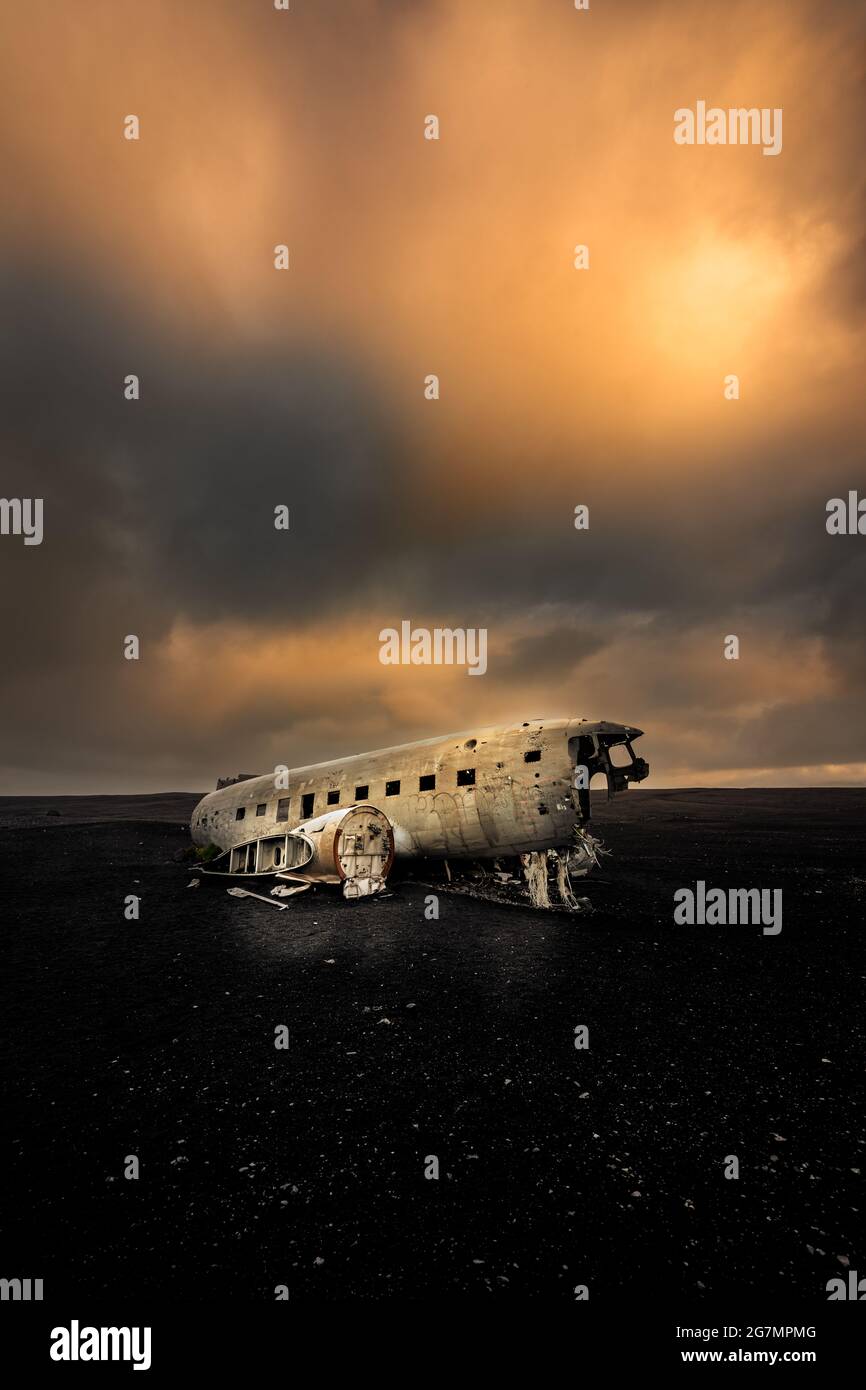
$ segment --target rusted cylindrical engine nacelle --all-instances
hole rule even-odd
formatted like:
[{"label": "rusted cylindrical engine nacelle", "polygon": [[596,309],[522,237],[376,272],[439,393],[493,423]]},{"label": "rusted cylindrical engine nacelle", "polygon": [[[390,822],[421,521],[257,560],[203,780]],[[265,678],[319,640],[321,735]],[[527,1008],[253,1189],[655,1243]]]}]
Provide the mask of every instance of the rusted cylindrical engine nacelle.
[{"label": "rusted cylindrical engine nacelle", "polygon": [[366,803],[346,809],[341,808],[303,823],[296,829],[315,847],[311,860],[296,872],[284,876],[329,884],[342,884],[345,898],[358,898],[383,890],[394,859],[394,838],[391,823],[383,812]]}]

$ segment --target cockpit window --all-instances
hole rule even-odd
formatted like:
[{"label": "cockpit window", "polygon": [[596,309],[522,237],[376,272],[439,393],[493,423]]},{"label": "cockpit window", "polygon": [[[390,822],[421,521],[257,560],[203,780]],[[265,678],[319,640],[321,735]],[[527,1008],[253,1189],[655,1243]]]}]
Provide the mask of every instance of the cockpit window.
[{"label": "cockpit window", "polygon": [[632,756],[631,751],[626,743],[608,745],[608,756],[612,765],[619,768],[628,767],[632,761]]}]

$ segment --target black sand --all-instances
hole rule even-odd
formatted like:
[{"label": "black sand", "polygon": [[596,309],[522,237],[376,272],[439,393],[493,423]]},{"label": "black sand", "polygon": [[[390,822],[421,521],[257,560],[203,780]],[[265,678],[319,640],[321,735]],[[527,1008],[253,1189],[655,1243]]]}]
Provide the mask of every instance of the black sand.
[{"label": "black sand", "polygon": [[[286,912],[228,897],[222,884],[186,888],[195,871],[175,861],[195,797],[1,800],[5,1033],[4,1272],[43,1278],[50,1294],[270,1299],[281,1283],[298,1299],[474,1296],[572,1298],[575,1284],[589,1284],[593,1299],[641,1298],[650,1293],[704,1299],[739,1293],[824,1301],[826,1281],[866,1262],[863,1238],[863,910],[866,903],[866,791],[632,792],[598,811],[597,828],[614,853],[584,888],[598,910],[587,920],[498,907],[442,893],[438,922],[424,919],[425,888],[402,883],[388,899],[349,906],[327,889],[296,899]],[[782,887],[785,919],[780,936],[764,937],[759,927],[675,927],[671,894],[699,878],[719,887]],[[141,895],[141,920],[124,920],[125,895]],[[589,1026],[590,1051],[574,1050],[574,1028]],[[274,1050],[276,1025],[290,1028],[289,1052]],[[739,1156],[740,1180],[723,1178],[726,1155]],[[139,1156],[140,1179],[123,1178],[126,1155]],[[439,1157],[440,1180],[424,1179],[425,1156]]]}]

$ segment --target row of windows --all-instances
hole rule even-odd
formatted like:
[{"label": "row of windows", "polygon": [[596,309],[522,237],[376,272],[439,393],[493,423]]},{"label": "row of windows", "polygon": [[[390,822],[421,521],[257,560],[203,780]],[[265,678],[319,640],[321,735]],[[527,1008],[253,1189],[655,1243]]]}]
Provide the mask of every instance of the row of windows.
[{"label": "row of windows", "polygon": [[[313,817],[316,793],[311,792],[301,795],[301,819],[306,820]],[[456,783],[458,787],[474,786],[476,779],[475,767],[456,771]],[[289,818],[290,798],[284,797],[277,800],[276,822],[287,822]],[[419,791],[432,791],[436,789],[436,774],[424,774],[419,776]],[[399,795],[401,790],[401,779],[385,781],[385,797]],[[326,799],[328,807],[339,805],[341,801],[341,789],[329,789]],[[366,801],[369,797],[369,785],[358,785],[355,789],[355,802]],[[524,752],[524,761],[528,763],[541,761],[541,749],[532,749]],[[268,802],[256,804],[256,817],[267,816]],[[235,820],[240,821],[245,819],[247,807],[237,807]],[[201,818],[201,825],[207,826],[207,816]]]},{"label": "row of windows", "polygon": [[[309,792],[301,796],[301,819],[306,820],[313,816],[316,792]],[[476,778],[475,767],[456,771],[456,786],[474,786]],[[289,817],[290,797],[278,798],[276,816],[276,821],[287,821]],[[436,774],[424,774],[419,777],[419,791],[431,791],[436,789]],[[400,795],[401,790],[401,780],[396,779],[385,781],[385,797]],[[369,785],[356,785],[354,800],[358,802],[366,801],[369,797]],[[331,788],[327,793],[327,806],[339,805],[341,800],[341,790]],[[256,807],[256,818],[267,815],[268,803],[259,803]],[[246,807],[241,806],[236,809],[236,820],[240,821],[245,819]]]}]

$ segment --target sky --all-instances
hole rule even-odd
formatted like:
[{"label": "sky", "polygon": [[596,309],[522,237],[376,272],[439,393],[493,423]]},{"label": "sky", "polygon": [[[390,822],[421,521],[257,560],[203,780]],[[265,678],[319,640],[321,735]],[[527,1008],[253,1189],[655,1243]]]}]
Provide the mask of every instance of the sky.
[{"label": "sky", "polygon": [[[566,0],[294,0],[284,13],[267,0],[86,5],[7,5],[0,21],[0,156],[6,185],[0,231],[2,496],[44,499],[43,544],[0,535],[0,588],[5,658],[0,679],[0,793],[207,791],[219,775],[296,765],[478,726],[569,714],[638,725],[653,787],[862,785],[866,774],[865,536],[827,534],[827,501],[865,490],[864,435],[866,10],[854,2],[602,3],[583,13]],[[675,144],[674,111],[697,104],[782,109],[783,149]],[[381,664],[379,632],[407,620],[417,627],[486,628],[488,669]],[[274,247],[289,246],[289,270],[274,269]],[[127,374],[140,377],[140,399],[124,399]],[[124,659],[126,635],[140,638],[139,660]],[[276,506],[290,507],[289,530],[274,529]],[[127,115],[139,117],[140,139],[123,138]],[[589,508],[589,529],[574,529],[575,506]],[[575,269],[575,245],[588,246],[589,268]],[[439,118],[439,140],[424,139],[427,116]],[[727,636],[739,637],[739,659],[724,658]],[[439,399],[425,398],[428,375],[439,376]]]}]

